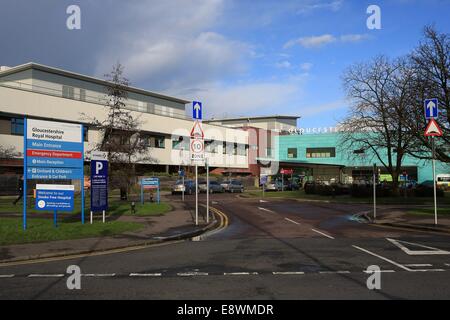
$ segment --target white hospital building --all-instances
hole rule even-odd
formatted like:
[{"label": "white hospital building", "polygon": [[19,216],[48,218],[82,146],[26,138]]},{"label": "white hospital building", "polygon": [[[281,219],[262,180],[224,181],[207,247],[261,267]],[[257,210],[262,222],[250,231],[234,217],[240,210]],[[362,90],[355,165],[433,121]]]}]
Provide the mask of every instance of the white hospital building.
[{"label": "white hospital building", "polygon": [[[84,124],[86,128],[85,133],[85,149],[87,153],[94,148],[99,139],[99,132],[89,124],[88,118],[104,119],[107,113],[106,104],[106,87],[108,83],[104,80],[34,63],[29,63],[14,67],[0,67],[0,145],[4,148],[14,148],[17,153],[16,157],[0,159],[0,175],[21,175],[23,168],[23,144],[24,118]],[[187,114],[186,109],[190,110],[192,102],[132,87],[128,87],[126,106],[142,123],[141,129],[145,134],[149,144],[148,152],[152,159],[152,163],[140,163],[140,170],[147,172],[177,172],[180,166],[190,165],[189,146],[190,133],[193,126],[191,113]],[[248,135],[246,131],[221,125],[204,123],[206,156],[209,160],[211,168],[238,169],[248,169]]]}]

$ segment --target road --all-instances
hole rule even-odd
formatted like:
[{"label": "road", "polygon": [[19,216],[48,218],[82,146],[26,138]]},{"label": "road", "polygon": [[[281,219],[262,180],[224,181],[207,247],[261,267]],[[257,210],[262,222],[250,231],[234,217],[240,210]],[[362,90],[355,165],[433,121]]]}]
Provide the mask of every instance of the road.
[{"label": "road", "polygon": [[[229,219],[228,226],[218,232],[214,231],[193,241],[183,241],[127,252],[32,264],[5,266],[0,266],[0,299],[228,299],[449,299],[450,267],[450,236],[429,233],[378,227],[363,223],[352,218],[354,213],[369,210],[370,206],[315,203],[276,200],[242,199],[233,194],[212,195],[213,206],[227,215]],[[68,290],[66,284],[67,277],[66,270],[69,265],[78,265],[82,270],[81,290]],[[366,283],[371,275],[364,271],[371,265],[380,266],[381,290],[368,290]],[[186,201],[192,206],[193,197]]]}]

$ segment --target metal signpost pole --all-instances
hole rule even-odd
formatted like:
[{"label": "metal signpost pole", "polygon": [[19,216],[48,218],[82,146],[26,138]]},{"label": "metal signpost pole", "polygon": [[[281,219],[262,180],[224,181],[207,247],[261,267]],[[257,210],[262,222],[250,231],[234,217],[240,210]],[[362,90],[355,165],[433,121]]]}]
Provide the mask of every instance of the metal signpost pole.
[{"label": "metal signpost pole", "polygon": [[84,127],[85,126],[81,125],[81,145],[82,149],[81,151],[82,163],[81,170],[82,168],[81,187],[81,214],[82,224],[85,224],[85,211],[84,213],[85,205],[85,200],[84,181]]},{"label": "metal signpost pole", "polygon": [[198,226],[198,166],[196,163],[195,168],[195,181],[196,186],[195,189],[196,198],[195,203],[196,203],[195,208],[195,216],[196,226]]},{"label": "metal signpost pole", "polygon": [[436,177],[436,173],[435,154],[435,141],[433,136],[432,139],[432,161],[433,177],[434,197],[434,207],[435,219],[435,223],[436,227],[438,225],[437,206],[437,194]]},{"label": "metal signpost pole", "polygon": [[206,218],[207,224],[209,224],[209,196],[210,192],[209,185],[210,187],[209,180],[209,166],[208,159],[206,159],[206,165],[207,183],[207,196],[206,213],[207,217]]},{"label": "metal signpost pole", "polygon": [[378,219],[377,218],[377,210],[376,193],[376,172],[377,168],[376,164],[374,164],[373,169],[373,201],[374,205],[373,210],[374,220]]},{"label": "metal signpost pole", "polygon": [[57,222],[57,210],[54,210],[54,227],[57,228],[58,227]]},{"label": "metal signpost pole", "polygon": [[27,118],[25,118],[24,121],[24,154],[23,175],[23,225],[23,230],[27,230],[27,175],[27,169],[28,171],[27,164]]},{"label": "metal signpost pole", "polygon": [[145,204],[144,203],[144,193],[143,186],[143,182],[141,179],[141,191],[140,189],[141,193],[141,205]]}]

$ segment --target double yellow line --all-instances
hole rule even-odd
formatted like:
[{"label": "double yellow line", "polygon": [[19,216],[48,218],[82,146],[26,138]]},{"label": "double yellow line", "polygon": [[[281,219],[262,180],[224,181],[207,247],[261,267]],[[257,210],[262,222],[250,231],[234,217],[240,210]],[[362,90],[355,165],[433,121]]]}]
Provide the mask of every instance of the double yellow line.
[{"label": "double yellow line", "polygon": [[225,214],[221,211],[215,208],[211,207],[210,206],[210,210],[220,217],[220,225],[214,230],[212,231],[215,233],[221,231],[229,226],[229,219],[226,214]]}]

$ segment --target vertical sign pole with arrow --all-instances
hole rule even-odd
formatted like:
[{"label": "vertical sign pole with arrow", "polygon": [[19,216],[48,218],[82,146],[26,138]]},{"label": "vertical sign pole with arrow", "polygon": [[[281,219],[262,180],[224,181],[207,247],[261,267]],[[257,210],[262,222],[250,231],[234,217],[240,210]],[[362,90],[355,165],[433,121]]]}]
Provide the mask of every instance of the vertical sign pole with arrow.
[{"label": "vertical sign pole with arrow", "polygon": [[[191,139],[194,139],[194,142],[191,142],[191,157],[195,162],[195,182],[196,188],[195,186],[196,192],[196,208],[195,212],[196,216],[195,218],[196,222],[195,222],[197,227],[199,223],[198,218],[198,162],[199,150],[197,150],[200,145],[200,155],[203,160],[204,158],[204,136],[202,128],[201,130],[202,112],[202,103],[194,100],[193,105],[193,115],[194,125],[193,129],[191,133]],[[192,158],[192,155],[196,155],[195,159]],[[197,129],[200,132],[196,132]]]},{"label": "vertical sign pole with arrow", "polygon": [[432,161],[433,179],[434,201],[435,225],[438,226],[437,205],[437,196],[436,173],[436,166],[435,142],[435,137],[440,137],[444,134],[435,119],[437,119],[439,115],[439,103],[438,99],[427,99],[424,104],[425,106],[425,117],[429,122],[425,131],[425,136],[431,138],[432,150]]}]

